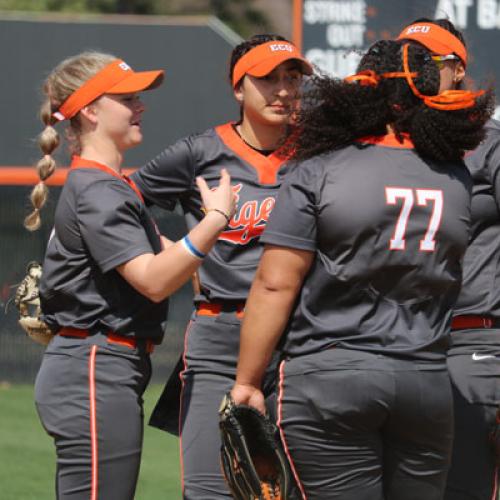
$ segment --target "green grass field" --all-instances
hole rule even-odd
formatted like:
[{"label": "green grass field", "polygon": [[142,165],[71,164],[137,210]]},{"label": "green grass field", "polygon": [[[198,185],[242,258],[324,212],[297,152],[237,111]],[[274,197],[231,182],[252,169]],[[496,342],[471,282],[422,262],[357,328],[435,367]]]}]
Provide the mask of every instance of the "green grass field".
[{"label": "green grass field", "polygon": [[[26,385],[5,385],[0,387],[0,455],[2,459],[0,470],[0,497],[4,500],[54,500],[54,489],[55,452],[52,441],[45,433],[38,419],[33,401],[33,387]],[[150,427],[146,425],[141,470],[135,500],[179,500],[181,496],[178,439],[166,433]],[[147,391],[145,397],[145,412],[148,417],[162,387],[153,385]]]}]

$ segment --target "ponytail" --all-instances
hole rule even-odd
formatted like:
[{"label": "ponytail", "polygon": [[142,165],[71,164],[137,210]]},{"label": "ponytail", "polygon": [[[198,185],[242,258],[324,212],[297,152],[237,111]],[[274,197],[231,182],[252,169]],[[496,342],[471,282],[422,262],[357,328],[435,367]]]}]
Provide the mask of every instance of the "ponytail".
[{"label": "ponytail", "polygon": [[45,128],[38,138],[38,143],[43,155],[36,165],[36,169],[40,180],[33,189],[30,195],[30,199],[34,209],[24,220],[24,224],[27,229],[31,231],[37,230],[40,226],[41,222],[40,211],[47,201],[48,195],[48,189],[45,182],[54,172],[56,167],[56,163],[52,156],[53,151],[57,148],[60,142],[59,134],[53,126],[53,121],[50,100],[46,99],[41,108],[40,113],[41,122],[45,124]]},{"label": "ponytail", "polygon": [[[53,151],[60,145],[60,136],[53,126],[57,121],[53,116],[53,112],[57,110],[69,97],[89,79],[117,57],[97,52],[84,52],[76,56],[71,57],[61,62],[51,73],[48,77],[43,88],[45,99],[40,110],[40,118],[45,127],[38,138],[38,143],[42,153],[42,158],[37,162],[36,169],[40,180],[29,195],[34,210],[24,219],[24,225],[28,230],[33,231],[39,228],[41,223],[40,211],[47,201],[48,195],[48,189],[45,182],[54,172],[56,168],[56,163],[52,156]],[[78,154],[81,148],[80,141],[81,126],[79,114],[71,118],[66,133],[71,152]]]}]

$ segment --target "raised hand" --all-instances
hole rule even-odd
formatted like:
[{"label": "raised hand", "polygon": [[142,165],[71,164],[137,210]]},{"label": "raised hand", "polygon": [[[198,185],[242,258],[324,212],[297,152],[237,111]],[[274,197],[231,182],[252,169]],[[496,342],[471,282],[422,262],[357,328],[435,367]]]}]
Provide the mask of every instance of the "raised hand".
[{"label": "raised hand", "polygon": [[219,184],[216,188],[210,189],[205,180],[201,177],[196,177],[196,183],[199,189],[203,205],[205,212],[215,211],[220,213],[225,216],[227,224],[234,214],[236,207],[236,197],[233,191],[230,181],[230,176],[226,169],[222,169]]}]

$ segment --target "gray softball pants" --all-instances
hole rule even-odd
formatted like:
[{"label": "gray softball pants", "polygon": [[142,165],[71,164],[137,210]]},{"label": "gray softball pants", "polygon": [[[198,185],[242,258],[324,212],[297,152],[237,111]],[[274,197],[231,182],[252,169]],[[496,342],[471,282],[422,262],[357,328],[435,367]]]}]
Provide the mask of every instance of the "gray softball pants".
[{"label": "gray softball pants", "polygon": [[108,343],[106,336],[97,334],[85,339],[69,338],[56,336],[46,350],[35,384],[35,400],[40,419],[46,431],[54,440],[57,457],[56,484],[56,496],[58,500],[132,500],[134,496],[139,469],[143,435],[143,395],[151,375],[151,363],[144,344],[140,342],[136,348]]},{"label": "gray softball pants", "polygon": [[[241,321],[237,318],[235,313],[223,312],[216,317],[200,316],[194,315],[186,332],[184,358],[184,369],[181,375],[182,383],[180,421],[182,482],[184,500],[215,500],[232,498],[224,480],[220,464],[220,437],[218,423],[219,419],[218,410],[224,394],[230,390],[234,384],[238,357]],[[265,394],[273,396],[275,373],[273,364],[270,368],[266,379]]]},{"label": "gray softball pants", "polygon": [[297,357],[281,363],[278,399],[278,421],[283,442],[304,500],[442,500],[451,453],[453,426],[452,399],[450,383],[444,362],[439,367],[420,365],[411,361],[399,361],[390,357],[350,350],[333,348],[318,353]]},{"label": "gray softball pants", "polygon": [[452,383],[454,403],[455,425],[455,432],[451,467],[448,478],[444,500],[497,500],[499,472],[496,466],[494,454],[489,441],[489,435],[495,423],[496,411],[500,401],[500,357],[486,351],[484,349],[465,354],[450,354],[448,358],[448,367]]}]

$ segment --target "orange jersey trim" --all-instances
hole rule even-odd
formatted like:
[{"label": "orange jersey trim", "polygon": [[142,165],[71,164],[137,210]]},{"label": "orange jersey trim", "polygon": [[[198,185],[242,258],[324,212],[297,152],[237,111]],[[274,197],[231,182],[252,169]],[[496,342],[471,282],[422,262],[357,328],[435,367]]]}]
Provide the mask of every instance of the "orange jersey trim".
[{"label": "orange jersey trim", "polygon": [[76,169],[81,168],[91,168],[100,170],[121,180],[130,186],[142,202],[145,202],[142,194],[133,181],[125,174],[116,171],[104,164],[100,163],[96,161],[86,159],[76,155],[72,159],[71,167]]},{"label": "orange jersey trim", "polygon": [[403,142],[400,142],[397,138],[395,134],[387,134],[382,136],[371,136],[362,138],[357,141],[358,142],[366,144],[372,144],[377,146],[397,148],[404,149],[414,149],[415,147],[408,134],[401,134],[403,137]]},{"label": "orange jersey trim", "polygon": [[252,166],[256,170],[260,184],[275,184],[277,181],[277,175],[280,167],[289,159],[279,155],[279,149],[268,156],[262,154],[246,144],[234,129],[232,123],[228,123],[215,128],[216,132],[224,144],[238,156]]}]

